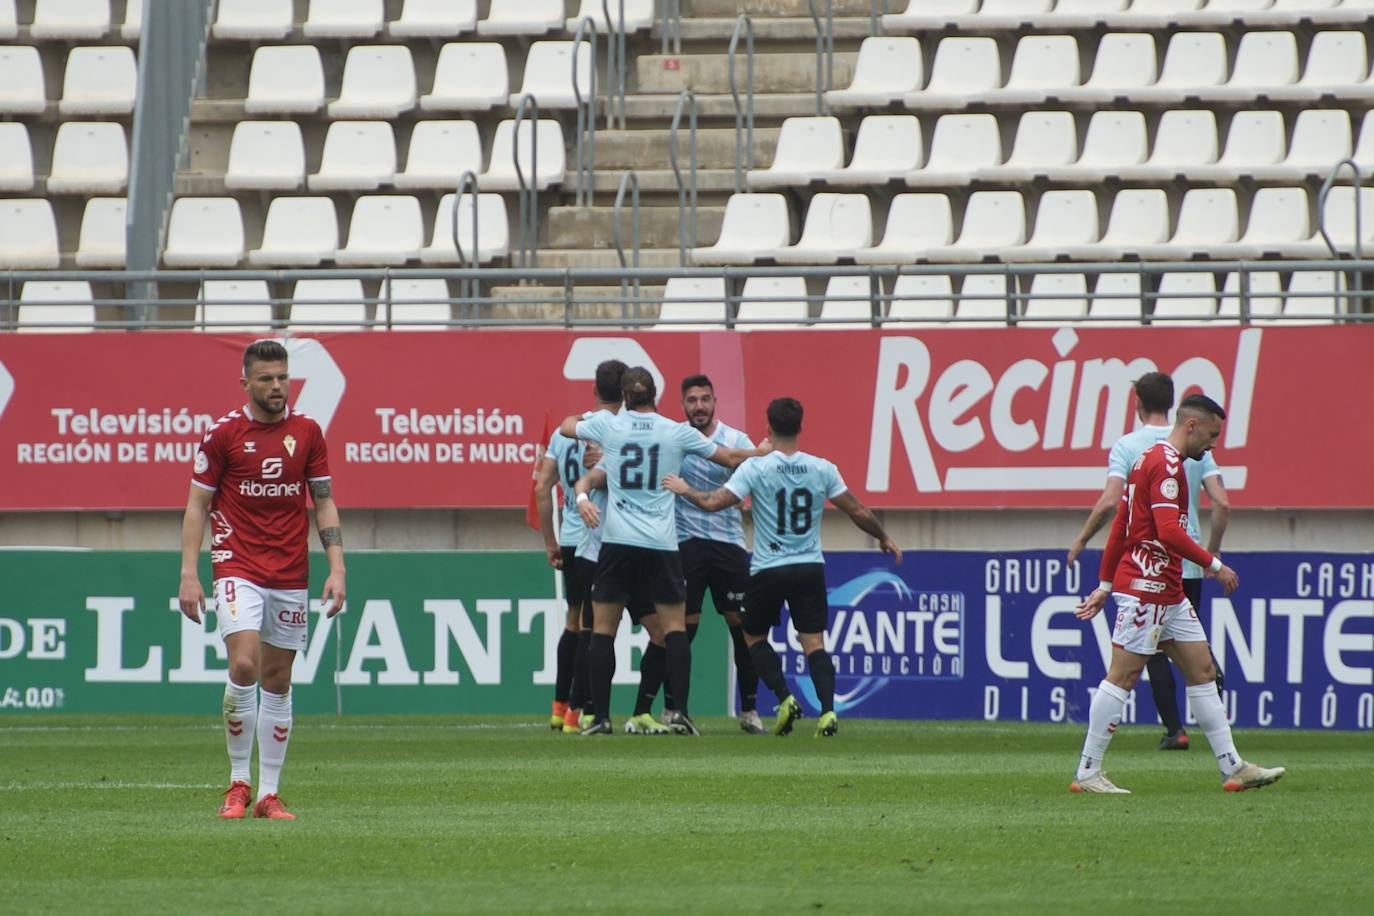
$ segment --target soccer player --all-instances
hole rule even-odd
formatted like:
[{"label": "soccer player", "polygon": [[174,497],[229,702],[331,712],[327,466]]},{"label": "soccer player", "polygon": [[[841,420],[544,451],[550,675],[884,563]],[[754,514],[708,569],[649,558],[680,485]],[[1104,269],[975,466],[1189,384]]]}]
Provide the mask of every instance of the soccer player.
[{"label": "soccer player", "polygon": [[[660,486],[661,475],[679,471],[684,454],[696,454],[731,467],[763,451],[717,447],[689,425],[668,420],[656,412],[657,391],[652,375],[643,367],[631,367],[621,377],[625,408],[619,416],[601,412],[589,418],[567,417],[560,428],[565,436],[589,440],[602,446],[608,481],[608,512],[593,590],[593,635],[587,663],[596,718],[582,733],[591,735],[612,734],[609,705],[614,662],[614,641],[622,609],[642,594],[654,603],[664,635],[667,675],[678,709],[670,725],[678,734],[700,734],[689,716],[690,645],[685,630],[685,582],[679,553],[672,494]],[[576,495],[584,520],[595,528],[600,517],[586,492]]]},{"label": "soccer player", "polygon": [[330,563],[321,601],[331,618],[342,609],[345,598],[345,572],[339,512],[333,498],[324,434],[315,420],[288,408],[288,352],[278,341],[260,340],[245,349],[241,382],[249,402],[218,420],[203,438],[194,460],[194,472],[183,523],[179,606],[191,621],[200,623],[206,600],[196,568],[206,522],[210,519],[213,590],[219,631],[227,647],[229,666],[223,709],[231,782],[218,816],[228,819],[243,818],[253,800],[249,765],[256,733],[258,747],[259,790],[254,817],[294,820],[277,794],[292,728],[291,671],[296,653],[306,647],[308,611],[308,519],[305,493],[308,488],[314,506],[319,537]]},{"label": "soccer player", "polygon": [[[1113,513],[1124,492],[1129,471],[1144,451],[1167,436],[1172,428],[1168,421],[1168,412],[1174,404],[1174,387],[1171,377],[1161,371],[1144,374],[1134,385],[1141,428],[1121,437],[1113,446],[1109,455],[1107,478],[1102,494],[1068,553],[1068,563],[1073,564],[1086,545]],[[1212,504],[1208,552],[1216,554],[1229,521],[1229,497],[1214,458],[1209,450],[1200,460],[1187,459],[1184,463],[1189,493],[1187,524],[1189,537],[1201,544],[1198,510],[1200,490],[1205,489]],[[1190,744],[1179,713],[1176,682],[1166,655],[1161,652],[1153,655],[1147,665],[1153,698],[1166,732],[1159,745],[1159,750],[1187,750]],[[1200,608],[1203,569],[1184,557],[1182,568],[1184,593],[1194,608]],[[1224,677],[1213,655],[1213,664],[1217,669],[1217,690],[1222,690]]]},{"label": "soccer player", "polygon": [[[587,449],[583,443],[554,431],[537,471],[536,500],[548,561],[553,568],[562,571],[567,606],[565,628],[558,642],[554,697],[550,719],[551,729],[565,730],[570,710],[569,701],[576,670],[583,611],[590,594],[589,564],[576,562],[577,548],[587,531],[574,502],[574,486],[583,472]],[[598,365],[595,378],[596,408],[583,416],[589,416],[599,410],[618,412],[620,405],[620,378],[626,367],[621,360],[607,360]],[[553,487],[561,483],[563,498],[562,518],[557,534],[553,529]]]},{"label": "soccer player", "polygon": [[1213,400],[1196,393],[1183,399],[1168,437],[1147,449],[1130,471],[1102,562],[1099,587],[1080,605],[1076,616],[1087,621],[1099,612],[1110,595],[1118,607],[1108,673],[1092,697],[1086,738],[1072,791],[1083,793],[1130,794],[1112,783],[1101,770],[1106,749],[1123,716],[1125,704],[1149,658],[1162,647],[1186,677],[1188,699],[1218,762],[1225,791],[1234,792],[1270,785],[1285,774],[1284,767],[1265,769],[1242,759],[1237,752],[1226,713],[1214,685],[1215,669],[1197,613],[1182,590],[1180,558],[1189,558],[1214,574],[1228,595],[1239,585],[1236,573],[1189,537],[1186,525],[1189,497],[1182,459],[1201,459],[1218,438],[1226,412]]},{"label": "soccer player", "polygon": [[793,398],[777,398],[767,408],[768,429],[774,452],[745,462],[723,486],[706,494],[693,488],[682,477],[668,476],[663,486],[708,512],[720,512],[752,497],[754,548],[744,606],[743,629],[756,670],[780,701],[773,729],[775,735],[788,735],[803,710],[786,685],[780,660],[767,638],[770,629],[779,623],[782,605],[786,603],[804,651],[821,706],[816,736],[829,738],[838,732],[838,717],[834,710],[835,668],[823,642],[829,614],[819,527],[827,498],[899,563],[903,554],[869,509],[849,492],[835,464],[800,450],[798,442],[803,416],[803,406]]}]

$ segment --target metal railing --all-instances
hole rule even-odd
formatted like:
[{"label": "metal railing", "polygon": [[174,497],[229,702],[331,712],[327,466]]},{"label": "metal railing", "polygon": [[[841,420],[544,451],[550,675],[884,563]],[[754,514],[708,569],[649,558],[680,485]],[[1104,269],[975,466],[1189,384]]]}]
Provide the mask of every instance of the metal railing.
[{"label": "metal railing", "polygon": [[825,16],[824,27],[817,9],[816,0],[808,0],[808,10],[815,29],[816,56],[816,115],[821,116],[829,113],[829,106],[825,99],[825,92],[833,88],[834,34],[833,0],[825,0],[824,7]]},{"label": "metal railing", "polygon": [[[753,170],[754,160],[754,28],[749,14],[741,13],[737,18],[727,52],[729,85],[734,108],[735,128],[735,146],[734,183],[736,192],[743,192],[745,188],[745,178],[742,165],[747,160],[747,169]],[[737,84],[735,61],[742,31],[747,37],[746,54],[747,89],[746,106],[741,106]],[[746,133],[748,137],[742,137],[742,132]]]},{"label": "metal railing", "polygon": [[[684,267],[687,263],[687,250],[698,246],[698,137],[698,107],[695,93],[688,88],[679,94],[669,132],[669,157],[678,192],[678,221],[679,263]],[[689,184],[685,186],[679,162],[678,134],[684,109],[690,104],[689,133]]]},{"label": "metal railing", "polygon": [[623,130],[626,126],[627,40],[624,17],[625,0],[618,0],[619,18],[612,24],[609,8],[610,0],[602,0],[602,7],[607,26],[606,80],[607,106],[607,130],[616,128],[618,99],[619,127]]},{"label": "metal railing", "polygon": [[884,31],[882,21],[882,16],[888,13],[888,5],[887,0],[871,0],[870,5],[870,27],[869,31],[871,36],[878,36],[882,35]]},{"label": "metal railing", "polygon": [[[475,171],[467,170],[462,174],[456,190],[451,218],[452,233],[459,264],[467,266],[475,273],[480,266],[481,251],[479,237],[479,193],[478,179]],[[465,263],[464,251],[459,232],[459,223],[461,204],[465,191],[471,186],[472,242],[472,250],[470,264]],[[476,278],[459,280],[460,310],[476,310],[476,301],[480,298],[480,282]]]},{"label": "metal railing", "polygon": [[[633,170],[626,170],[621,177],[613,209],[613,242],[617,251],[619,263],[622,269],[629,267],[636,269],[640,268],[640,193],[638,177]],[[638,301],[640,293],[640,279],[636,276],[632,278],[627,275],[620,280],[622,312],[624,317],[629,318],[632,306],[635,318],[639,317]],[[627,188],[632,190],[631,262],[628,264],[622,237],[622,209]]]},{"label": "metal railing", "polygon": [[681,37],[682,27],[681,0],[661,0],[660,22],[661,44],[661,54],[665,56],[670,53],[681,54]]},{"label": "metal railing", "polygon": [[[533,94],[527,93],[520,98],[515,115],[513,129],[513,157],[518,186],[518,265],[522,267],[537,267],[539,214],[538,205],[538,134],[540,115],[537,100]],[[526,122],[526,108],[533,108],[533,119],[531,129],[531,148],[530,175],[528,183],[520,161],[520,145],[521,129]]]},{"label": "metal railing", "polygon": [[[588,16],[581,19],[575,34],[571,58],[572,78],[577,123],[575,144],[576,182],[576,206],[591,206],[594,190],[597,82],[597,31],[593,19]],[[589,71],[591,84],[588,97],[583,99],[578,72],[578,63],[583,37],[589,33],[591,60]]]},{"label": "metal railing", "polygon": [[[1330,237],[1325,223],[1327,196],[1343,168],[1349,167],[1353,177],[1353,209],[1354,223],[1353,252],[1356,260],[1363,260],[1361,173],[1359,168],[1352,158],[1344,158],[1335,164],[1319,190],[1317,206],[1319,232],[1333,257],[1340,258],[1340,253]],[[1363,279],[1359,271],[1355,271],[1353,275],[1354,291],[1358,294],[1362,291]],[[1348,286],[1349,282],[1343,274],[1338,274],[1339,280]]]}]

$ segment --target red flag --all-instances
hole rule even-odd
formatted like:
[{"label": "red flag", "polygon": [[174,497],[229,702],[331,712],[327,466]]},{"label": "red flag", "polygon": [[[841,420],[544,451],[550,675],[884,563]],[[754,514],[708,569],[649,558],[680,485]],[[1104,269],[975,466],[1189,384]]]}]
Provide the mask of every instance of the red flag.
[{"label": "red flag", "polygon": [[531,473],[531,481],[525,520],[528,527],[537,531],[541,530],[537,501],[537,483],[539,476],[539,467],[543,457],[542,449],[549,442],[552,430],[550,414],[546,411],[541,439],[539,441],[540,449],[537,454]]}]

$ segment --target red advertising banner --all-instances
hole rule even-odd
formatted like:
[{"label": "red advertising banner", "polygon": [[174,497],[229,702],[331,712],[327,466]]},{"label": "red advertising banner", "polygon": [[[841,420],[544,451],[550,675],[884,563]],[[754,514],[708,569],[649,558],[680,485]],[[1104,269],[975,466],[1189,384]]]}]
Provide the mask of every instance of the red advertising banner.
[{"label": "red advertising banner", "polygon": [[[1158,328],[662,333],[586,335],[560,331],[342,334],[289,338],[294,405],[325,427],[338,498],[345,507],[524,507],[546,414],[556,419],[591,405],[595,365],[610,357],[649,367],[659,381],[662,412],[681,419],[677,388],[684,375],[706,371],[716,384],[721,418],[761,438],[765,432],[764,407],[776,395],[797,396],[807,408],[803,447],[837,461],[850,487],[869,504],[885,507],[1082,507],[1101,488],[1110,443],[1135,424],[1129,384],[1146,370],[1172,372],[1179,395],[1199,389],[1223,403],[1230,415],[1215,455],[1240,506],[1374,507],[1374,485],[1362,459],[1374,449],[1374,327],[1241,328]],[[217,419],[243,403],[239,363],[248,335],[150,334],[0,336],[0,509],[163,509],[183,507],[199,437]]]}]

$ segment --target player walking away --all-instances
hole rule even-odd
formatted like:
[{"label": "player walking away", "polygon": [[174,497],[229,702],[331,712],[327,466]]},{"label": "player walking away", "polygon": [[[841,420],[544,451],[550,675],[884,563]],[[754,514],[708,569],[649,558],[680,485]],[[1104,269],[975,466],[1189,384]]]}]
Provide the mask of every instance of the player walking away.
[{"label": "player walking away", "polygon": [[774,452],[745,462],[723,486],[707,494],[694,489],[682,477],[670,476],[663,481],[666,488],[708,512],[718,512],[740,504],[745,497],[752,497],[754,548],[744,606],[743,627],[755,669],[780,701],[772,732],[786,736],[803,711],[786,684],[780,659],[766,636],[779,622],[782,605],[786,603],[808,661],[808,668],[822,708],[816,735],[824,738],[838,733],[838,718],[834,709],[835,667],[823,644],[829,613],[819,526],[827,498],[900,563],[902,554],[871,511],[849,492],[834,463],[801,451],[798,444],[803,415],[802,405],[792,397],[772,400],[767,409],[768,429]]},{"label": "player walking away", "polygon": [[1215,669],[1197,613],[1183,592],[1180,560],[1185,557],[1210,570],[1229,594],[1239,585],[1236,573],[1189,537],[1186,526],[1189,496],[1182,458],[1201,459],[1218,438],[1226,412],[1212,399],[1196,394],[1183,399],[1168,437],[1147,449],[1130,471],[1102,562],[1099,587],[1079,606],[1078,618],[1087,620],[1098,614],[1110,594],[1118,606],[1109,670],[1092,698],[1087,733],[1075,781],[1070,785],[1073,792],[1130,794],[1114,785],[1102,771],[1103,756],[1122,717],[1126,702],[1149,658],[1161,647],[1184,673],[1189,701],[1217,760],[1226,792],[1242,791],[1271,784],[1286,774],[1284,768],[1262,768],[1239,757],[1221,699],[1214,688]]},{"label": "player walking away", "polygon": [[[579,440],[566,437],[555,430],[537,470],[536,500],[548,561],[553,568],[562,571],[567,605],[565,627],[557,647],[554,698],[549,722],[552,729],[564,731],[570,708],[569,701],[576,670],[584,605],[589,598],[591,582],[585,577],[588,565],[576,563],[577,548],[586,532],[586,527],[575,506],[574,487],[583,472],[587,449]],[[618,411],[620,403],[619,387],[625,364],[618,360],[608,360],[597,366],[596,383],[597,410]],[[563,497],[562,517],[558,532],[554,532],[552,491],[555,485],[561,485]]]},{"label": "player walking away", "polygon": [[[654,603],[664,634],[667,674],[679,710],[669,726],[681,734],[699,734],[689,715],[690,644],[685,631],[685,589],[671,494],[660,486],[661,475],[679,472],[684,454],[696,454],[730,467],[761,452],[717,447],[689,425],[672,421],[656,413],[656,387],[652,375],[643,367],[632,367],[623,374],[624,410],[618,416],[602,412],[586,419],[571,415],[561,425],[563,435],[592,441],[602,446],[608,481],[608,509],[602,547],[592,592],[594,621],[588,666],[596,717],[583,734],[610,734],[613,730],[608,713],[614,662],[614,640],[621,610],[642,593]],[[599,525],[599,515],[585,492],[576,499],[587,525]]]},{"label": "player walking away", "polygon": [[279,342],[260,339],[244,351],[242,383],[249,402],[219,419],[204,437],[194,460],[194,472],[183,523],[179,606],[191,621],[200,623],[206,602],[196,567],[207,518],[211,523],[214,608],[230,661],[223,710],[231,774],[220,818],[243,818],[252,799],[249,765],[256,733],[260,788],[253,816],[292,820],[277,793],[292,727],[291,672],[295,654],[307,646],[308,552],[306,488],[314,502],[317,528],[330,565],[321,600],[331,618],[341,610],[345,599],[345,573],[339,512],[333,499],[324,435],[316,421],[287,407],[289,380],[287,351]]},{"label": "player walking away", "polygon": [[[1174,387],[1171,377],[1161,372],[1145,373],[1134,385],[1140,428],[1119,438],[1109,454],[1107,478],[1102,494],[1068,553],[1068,562],[1072,564],[1119,504],[1130,470],[1146,449],[1168,436],[1172,428],[1167,419],[1174,402]],[[1210,451],[1199,460],[1186,459],[1184,463],[1189,495],[1187,525],[1189,537],[1201,544],[1198,510],[1200,491],[1205,488],[1212,505],[1208,552],[1216,554],[1229,521],[1229,497],[1222,481],[1221,473]],[[1188,750],[1189,742],[1179,711],[1175,678],[1166,655],[1161,652],[1151,657],[1147,665],[1153,698],[1166,732],[1159,745],[1159,750]],[[1202,568],[1184,557],[1182,568],[1184,594],[1195,609],[1201,607]],[[1220,666],[1213,655],[1218,692],[1222,691],[1224,680]]]}]

